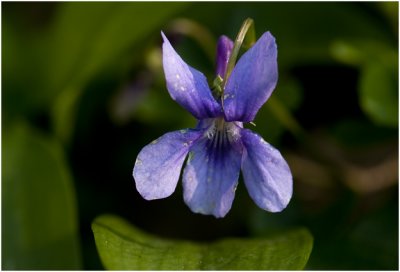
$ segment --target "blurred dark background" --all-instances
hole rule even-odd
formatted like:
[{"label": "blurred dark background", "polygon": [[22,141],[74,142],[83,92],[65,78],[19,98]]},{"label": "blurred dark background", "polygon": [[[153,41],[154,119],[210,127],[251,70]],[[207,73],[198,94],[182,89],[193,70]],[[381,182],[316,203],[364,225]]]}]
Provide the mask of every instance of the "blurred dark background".
[{"label": "blurred dark background", "polygon": [[[371,270],[398,269],[398,2],[260,3],[108,3],[45,2],[18,3],[2,2],[2,269],[102,269],[91,229],[91,223],[96,216],[106,213],[118,214],[146,231],[163,237],[207,241],[231,236],[248,237],[261,237],[299,226],[306,226],[314,236],[314,247],[306,269],[356,269]],[[275,92],[258,114],[253,129],[281,151],[291,167],[294,178],[294,195],[287,209],[274,215],[261,210],[251,201],[241,181],[231,212],[223,219],[194,214],[184,205],[180,183],[174,195],[166,199],[148,202],[141,198],[134,186],[132,170],[137,155],[143,146],[169,131],[195,126],[196,120],[170,98],[166,89],[161,63],[161,30],[165,32],[183,59],[206,75],[211,83],[214,77],[216,39],[223,33],[233,39],[246,17],[254,18],[258,38],[264,31],[271,31],[278,44],[279,81]]]}]

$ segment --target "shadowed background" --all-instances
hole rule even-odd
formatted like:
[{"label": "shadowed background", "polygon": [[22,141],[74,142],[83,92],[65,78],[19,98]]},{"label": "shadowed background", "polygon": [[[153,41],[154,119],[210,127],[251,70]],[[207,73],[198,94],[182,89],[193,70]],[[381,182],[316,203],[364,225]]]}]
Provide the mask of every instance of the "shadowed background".
[{"label": "shadowed background", "polygon": [[[226,237],[262,237],[299,226],[306,226],[314,236],[314,247],[306,269],[398,269],[398,6],[396,2],[366,3],[64,3],[2,3],[2,269],[102,269],[90,226],[96,216],[107,213],[120,215],[145,231],[164,237],[205,241]],[[224,33],[233,39],[246,17],[254,18],[257,36],[268,30],[275,36],[278,47],[279,82],[271,98],[259,111],[252,129],[281,151],[291,167],[294,178],[294,194],[289,206],[282,213],[272,214],[259,209],[249,197],[241,179],[231,211],[223,220],[191,213],[183,201],[181,184],[170,198],[150,202],[141,198],[134,186],[132,170],[137,155],[143,146],[167,132],[197,125],[196,120],[171,99],[167,91],[161,61],[161,29],[167,35],[177,51],[186,62],[204,73],[211,83],[215,75],[215,49],[217,38]]]}]

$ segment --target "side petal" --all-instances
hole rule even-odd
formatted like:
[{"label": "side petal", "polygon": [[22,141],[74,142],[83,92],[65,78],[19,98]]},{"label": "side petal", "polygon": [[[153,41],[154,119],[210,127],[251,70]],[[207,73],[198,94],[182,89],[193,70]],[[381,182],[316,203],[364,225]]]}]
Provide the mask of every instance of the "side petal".
[{"label": "side petal", "polygon": [[173,100],[177,101],[180,105],[190,112],[196,119],[201,119],[222,116],[222,109],[218,102],[213,97],[205,76],[200,72],[186,64],[173,48],[165,35],[161,32],[164,42],[162,47],[163,49],[163,66],[167,84],[167,88]]},{"label": "side petal", "polygon": [[243,129],[241,136],[244,148],[244,152],[242,162],[242,170],[246,187],[251,197],[258,206],[263,209],[272,212],[278,212],[284,209],[291,200],[293,183],[292,176],[289,166],[281,155],[279,151],[263,140],[263,138],[247,129]]},{"label": "side petal", "polygon": [[276,85],[278,77],[277,58],[277,48],[274,37],[267,31],[260,38],[240,59],[234,68],[228,80],[224,93],[224,104],[225,117],[227,121],[233,121],[252,122],[258,111],[270,96]]},{"label": "side petal", "polygon": [[184,200],[193,212],[208,215],[213,215],[218,218],[223,217],[228,213],[231,208],[234,197],[240,171],[241,159],[241,148],[232,145],[227,138],[221,137],[217,134],[211,139],[205,137],[194,144],[190,150],[186,166],[184,170],[183,177]]},{"label": "side petal", "polygon": [[143,198],[150,200],[164,198],[170,196],[174,191],[178,182],[181,168],[190,147],[195,140],[201,136],[203,132],[190,130],[189,129],[167,133],[143,148],[138,155],[133,171],[133,176],[136,184],[136,188]]}]

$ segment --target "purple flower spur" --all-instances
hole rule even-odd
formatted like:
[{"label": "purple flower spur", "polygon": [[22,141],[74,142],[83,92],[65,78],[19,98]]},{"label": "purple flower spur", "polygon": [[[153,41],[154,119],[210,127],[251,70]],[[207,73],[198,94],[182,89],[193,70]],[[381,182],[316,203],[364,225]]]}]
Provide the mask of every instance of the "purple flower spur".
[{"label": "purple flower spur", "polygon": [[[199,120],[196,129],[186,129],[167,133],[143,148],[137,157],[133,172],[137,190],[144,199],[151,200],[165,198],[173,193],[177,185],[183,163],[187,157],[186,165],[183,171],[183,184],[184,200],[193,212],[224,218],[231,208],[241,168],[245,185],[251,197],[260,208],[272,212],[279,212],[286,207],[292,196],[292,176],[288,165],[278,150],[266,142],[262,137],[243,127],[243,122],[252,122],[258,111],[270,96],[276,85],[278,76],[277,65],[277,48],[274,37],[267,31],[259,39],[238,61],[220,91],[211,90],[204,75],[184,62],[171,45],[163,32],[163,65],[168,91],[172,98]],[[234,44],[229,38],[223,36],[218,40],[217,53],[217,79],[226,76],[228,63]]]}]

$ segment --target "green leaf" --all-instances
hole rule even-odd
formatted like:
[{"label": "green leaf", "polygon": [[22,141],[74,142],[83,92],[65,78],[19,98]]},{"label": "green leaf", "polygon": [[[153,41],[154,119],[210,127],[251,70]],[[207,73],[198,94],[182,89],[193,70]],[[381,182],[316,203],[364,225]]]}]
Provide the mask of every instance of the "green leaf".
[{"label": "green leaf", "polygon": [[398,70],[396,69],[397,65],[395,60],[392,61],[376,61],[368,63],[362,71],[359,89],[360,103],[363,110],[375,123],[391,127],[398,127]]},{"label": "green leaf", "polygon": [[[148,37],[159,34],[162,29],[162,24],[172,15],[183,8],[187,4],[181,3],[160,3],[156,6],[152,3],[101,3],[62,3],[54,29],[54,41],[51,47],[55,62],[50,64],[50,69],[48,73],[50,88],[62,90],[53,104],[53,121],[56,134],[64,141],[68,141],[72,133],[75,123],[75,109],[80,100],[83,89],[89,81],[103,73],[122,78],[131,67],[133,62],[143,57],[143,52],[148,44]],[[151,16],[147,13],[152,9]]]},{"label": "green leaf", "polygon": [[390,127],[398,127],[398,54],[394,48],[386,44],[379,41],[358,39],[348,39],[334,42],[331,47],[332,56],[340,61],[361,69],[358,89],[360,105],[362,109],[369,118],[378,125],[382,125]]},{"label": "green leaf", "polygon": [[[134,47],[139,41],[155,31],[159,34],[162,29],[162,23],[186,4],[178,3],[80,3],[63,3],[58,19],[55,25],[55,36],[54,53],[58,58],[51,72],[54,77],[49,78],[54,81],[54,86],[65,83],[71,84],[70,80],[76,83],[86,81],[101,70],[117,61],[123,60],[125,55],[132,59],[132,56],[142,56],[133,51]],[[151,9],[151,16],[148,15]]]},{"label": "green leaf", "polygon": [[36,131],[24,123],[20,123],[8,128],[2,140],[3,151],[2,156],[2,240],[2,269],[26,270],[35,269],[81,269],[80,249],[77,232],[78,227],[75,198],[71,177],[65,161],[64,154],[58,143]]},{"label": "green leaf", "polygon": [[[124,79],[136,61],[143,57],[144,53],[153,37],[161,38],[160,33],[168,19],[188,5],[187,3],[105,3],[64,2],[54,5],[54,13],[45,28],[32,31],[26,27],[20,27],[13,16],[6,17],[4,24],[4,46],[6,73],[4,78],[5,110],[5,117],[9,119],[19,116],[31,116],[40,111],[47,110],[50,106],[53,113],[52,120],[57,136],[64,140],[68,140],[74,127],[75,116],[74,111],[82,93],[88,82],[104,74]],[[4,8],[9,12],[18,8],[10,2]]]},{"label": "green leaf", "polygon": [[111,215],[104,215],[97,218],[92,225],[97,248],[102,262],[106,269],[115,270],[250,270],[287,270],[302,269],[306,264],[312,249],[313,239],[310,233],[304,229],[299,229],[265,239],[250,239],[230,238],[210,243],[195,243],[188,241],[178,241],[163,239],[145,233],[131,225],[121,218]]}]

